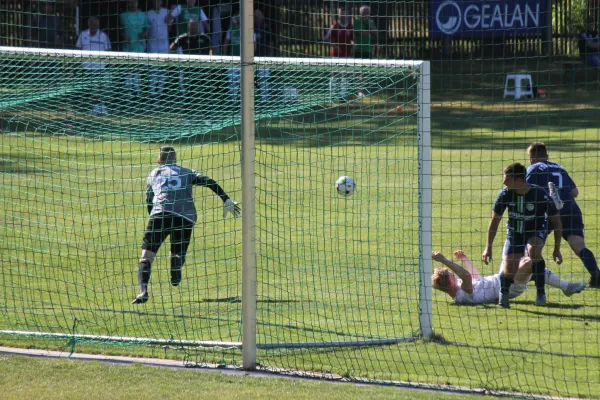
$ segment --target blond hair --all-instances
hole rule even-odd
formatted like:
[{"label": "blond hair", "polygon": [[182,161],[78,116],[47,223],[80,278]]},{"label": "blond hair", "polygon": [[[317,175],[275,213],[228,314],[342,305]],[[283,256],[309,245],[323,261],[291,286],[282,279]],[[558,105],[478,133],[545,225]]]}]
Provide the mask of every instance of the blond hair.
[{"label": "blond hair", "polygon": [[446,289],[450,287],[450,280],[453,275],[450,269],[446,268],[436,268],[431,278],[432,282],[432,287],[436,289]]}]

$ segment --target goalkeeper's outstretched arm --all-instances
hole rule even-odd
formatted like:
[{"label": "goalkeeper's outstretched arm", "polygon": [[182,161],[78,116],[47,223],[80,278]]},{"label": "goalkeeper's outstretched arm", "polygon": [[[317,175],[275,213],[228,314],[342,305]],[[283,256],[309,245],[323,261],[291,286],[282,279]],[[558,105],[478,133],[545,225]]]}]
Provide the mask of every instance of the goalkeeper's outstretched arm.
[{"label": "goalkeeper's outstretched arm", "polygon": [[238,205],[232,200],[230,198],[220,185],[216,181],[211,178],[207,176],[197,174],[194,179],[193,184],[195,185],[207,187],[213,191],[216,195],[220,197],[224,204],[224,217],[226,217],[227,213],[230,212],[235,216],[233,217],[238,217],[241,211]]}]

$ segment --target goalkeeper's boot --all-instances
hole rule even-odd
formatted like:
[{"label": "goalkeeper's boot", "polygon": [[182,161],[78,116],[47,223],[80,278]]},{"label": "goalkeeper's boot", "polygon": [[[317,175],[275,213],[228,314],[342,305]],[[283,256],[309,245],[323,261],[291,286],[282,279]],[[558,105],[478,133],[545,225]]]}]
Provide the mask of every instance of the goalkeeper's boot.
[{"label": "goalkeeper's boot", "polygon": [[547,303],[546,296],[545,294],[538,294],[536,298],[535,305],[539,306],[548,304]]},{"label": "goalkeeper's boot", "polygon": [[578,282],[580,283],[569,283],[567,287],[563,292],[568,298],[574,294],[582,292],[585,288],[587,283],[583,282]]},{"label": "goalkeeper's boot", "polygon": [[177,286],[181,283],[182,275],[182,269],[180,268],[171,268],[171,285],[173,286]]},{"label": "goalkeeper's boot", "polygon": [[503,308],[506,309],[510,309],[509,299],[509,295],[507,294],[502,294],[501,292],[498,305]]},{"label": "goalkeeper's boot", "polygon": [[142,292],[133,300],[131,304],[143,304],[147,302],[149,298],[148,292]]}]

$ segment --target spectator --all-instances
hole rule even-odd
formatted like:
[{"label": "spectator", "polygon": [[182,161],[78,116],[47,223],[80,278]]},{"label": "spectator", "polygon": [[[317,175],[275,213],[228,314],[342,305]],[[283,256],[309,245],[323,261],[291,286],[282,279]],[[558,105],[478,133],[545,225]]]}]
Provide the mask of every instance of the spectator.
[{"label": "spectator", "polygon": [[[241,21],[238,11],[231,20],[230,27],[226,34],[225,49],[225,53],[234,56],[241,56],[241,33],[240,26]],[[253,39],[255,46],[255,55],[258,56],[256,53],[258,47],[262,51],[266,51],[270,41],[270,36],[264,23],[264,18],[262,12],[255,10],[254,21],[261,24],[259,28],[255,30]],[[232,105],[237,105],[239,101],[240,86],[241,80],[241,71],[239,67],[228,69],[229,91]],[[268,101],[268,78],[270,74],[270,70],[263,68],[258,68],[256,71],[260,88],[262,102]],[[258,38],[261,35],[262,46],[258,46]],[[269,42],[264,41],[269,39]]]},{"label": "spectator", "polygon": [[221,55],[222,30],[221,19],[221,7],[217,5],[211,8],[211,20],[212,24],[211,28],[211,41],[212,45],[213,55]]},{"label": "spectator", "polygon": [[46,2],[40,2],[40,13],[36,15],[33,15],[31,22],[31,34],[32,46],[44,48],[58,48],[62,47],[62,38],[60,29],[61,23],[60,17],[55,14],[54,4],[51,0]]},{"label": "spectator", "polygon": [[[354,19],[353,28],[354,26],[354,31],[355,45],[353,53],[355,58],[364,59],[370,59],[374,56],[373,45],[377,38],[376,26],[370,16],[371,11],[369,6],[364,5],[359,8],[359,17]],[[363,87],[363,76],[359,75],[359,88],[358,96],[363,97],[367,91],[367,89]]]},{"label": "spectator", "polygon": [[188,23],[188,27],[187,32],[177,37],[175,41],[170,46],[170,51],[181,54],[210,55],[210,40],[207,35],[198,33],[200,24],[194,20],[190,20]]},{"label": "spectator", "polygon": [[231,19],[230,25],[228,30],[226,34],[225,42],[225,46],[224,54],[234,56],[240,56],[241,50],[241,41],[240,20],[239,11]]},{"label": "spectator", "polygon": [[[168,35],[169,25],[174,19],[166,8],[162,7],[162,0],[154,0],[154,7],[147,12],[148,30],[148,53],[169,53],[169,33]],[[155,105],[163,92],[166,76],[166,71],[157,67],[151,67],[149,73],[150,93]]]},{"label": "spectator", "polygon": [[[89,114],[98,115],[106,114],[107,110],[104,104],[104,95],[107,91],[107,86],[110,86],[110,77],[109,70],[105,67],[105,63],[99,62],[83,62],[82,67],[83,71],[92,88],[97,90],[90,90],[99,93],[93,97],[94,104]],[[78,49],[89,51],[111,51],[111,45],[108,37],[103,31],[99,30],[99,19],[93,16],[88,19],[88,25],[89,29],[81,32],[78,38],[76,45]]]},{"label": "spectator", "polygon": [[[352,23],[349,19],[347,9],[341,6],[338,10],[338,18],[331,26],[325,36],[325,41],[331,42],[331,53],[332,57],[346,58],[351,56],[351,48],[354,40]],[[343,101],[347,100],[348,82],[347,74],[343,73],[333,73],[330,82],[330,93],[332,100],[339,98]],[[340,91],[337,90],[337,84],[338,78],[340,83]]]},{"label": "spectator", "polygon": [[580,53],[580,57],[589,65],[595,68],[600,68],[600,58],[599,54],[600,46],[600,38],[598,32],[595,28],[595,24],[592,17],[588,17],[586,21],[586,29],[579,36],[578,46]]},{"label": "spectator", "polygon": [[196,5],[197,0],[186,0],[186,5],[177,5],[171,12],[172,17],[177,19],[177,35],[180,36],[187,33],[188,29],[188,21],[193,20],[199,22],[199,34],[206,34],[209,32],[208,19],[202,8]]},{"label": "spectator", "polygon": [[353,26],[354,28],[354,36],[355,40],[354,55],[355,58],[369,59],[373,57],[373,42],[375,42],[377,38],[377,28],[370,16],[370,7],[365,5],[360,7],[359,13],[359,17],[355,18]]},{"label": "spectator", "polygon": [[348,10],[344,7],[340,7],[338,10],[338,18],[331,26],[325,36],[325,41],[329,41],[331,44],[331,53],[332,57],[339,57],[343,58],[351,56],[351,47],[354,41],[353,26],[348,16]]},{"label": "spectator", "polygon": [[[121,14],[120,19],[122,32],[122,36],[124,40],[123,51],[137,53],[144,53],[146,49],[145,39],[148,33],[148,22],[146,14],[139,10],[137,0],[128,0],[127,5],[127,11]],[[139,72],[132,72],[126,76],[125,81],[127,89],[128,96],[139,96],[140,92],[140,77]]]},{"label": "spectator", "polygon": [[[203,55],[210,55],[210,40],[208,36],[199,33],[199,22],[193,19],[188,21],[188,27],[187,32],[177,37],[175,41],[170,46],[169,50],[172,52],[177,52],[178,54]],[[198,68],[193,71],[190,86],[194,88],[194,89],[202,87],[201,82],[203,73],[202,68]],[[180,84],[180,90],[183,96],[188,93],[183,70],[180,70],[179,74]]]},{"label": "spectator", "polygon": [[265,21],[263,14],[260,10],[256,9],[254,12],[254,21],[255,43],[255,56],[260,57],[270,57],[274,56],[274,42],[273,35],[272,31],[270,27]]}]

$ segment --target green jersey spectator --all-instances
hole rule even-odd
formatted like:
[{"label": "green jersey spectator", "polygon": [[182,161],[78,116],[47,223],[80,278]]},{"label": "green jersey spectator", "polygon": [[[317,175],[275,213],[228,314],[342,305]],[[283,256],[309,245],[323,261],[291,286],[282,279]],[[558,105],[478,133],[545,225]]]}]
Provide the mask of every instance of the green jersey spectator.
[{"label": "green jersey spectator", "polygon": [[354,28],[354,40],[355,44],[354,53],[354,58],[371,58],[373,55],[373,45],[376,40],[376,26],[370,17],[370,7],[366,6],[362,6],[360,9],[360,16],[354,20],[353,26]]},{"label": "green jersey spectator", "polygon": [[177,35],[179,36],[187,33],[189,20],[193,20],[199,22],[199,34],[205,34],[209,32],[208,19],[201,7],[197,6],[196,0],[186,0],[186,5],[179,5],[171,11],[171,16],[177,20]]},{"label": "green jersey spectator", "polygon": [[130,52],[142,53],[146,51],[145,40],[147,33],[148,23],[146,14],[138,9],[138,0],[128,0],[128,10],[120,15],[120,19],[124,41],[123,51]]}]

